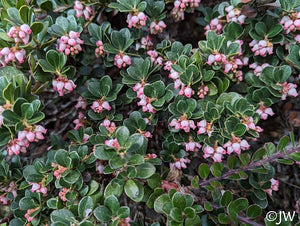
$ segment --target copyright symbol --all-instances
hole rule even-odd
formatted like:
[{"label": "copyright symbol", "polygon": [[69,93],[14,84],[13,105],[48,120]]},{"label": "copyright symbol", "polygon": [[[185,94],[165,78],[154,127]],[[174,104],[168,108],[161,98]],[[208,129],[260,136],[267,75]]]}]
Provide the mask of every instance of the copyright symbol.
[{"label": "copyright symbol", "polygon": [[268,221],[275,221],[277,217],[277,212],[273,211],[269,211],[266,215],[265,219]]}]

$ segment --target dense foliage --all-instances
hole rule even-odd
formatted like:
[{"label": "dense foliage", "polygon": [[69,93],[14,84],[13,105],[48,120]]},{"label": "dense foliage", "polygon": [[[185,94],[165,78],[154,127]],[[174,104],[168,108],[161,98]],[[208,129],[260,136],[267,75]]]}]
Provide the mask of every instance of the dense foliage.
[{"label": "dense foliage", "polygon": [[[298,97],[297,84],[300,67],[300,1],[281,0],[276,3],[246,0],[233,0],[212,6],[198,0],[178,0],[174,1],[152,0],[91,0],[87,1],[51,0],[1,0],[0,42],[0,202],[4,207],[0,216],[10,225],[76,225],[85,226],[101,224],[118,225],[193,225],[248,224],[263,223],[267,207],[272,201],[272,191],[277,191],[279,183],[273,163],[293,165],[300,162],[300,149],[292,133],[275,142],[267,142],[256,151],[261,132],[265,129],[259,123],[270,118],[275,114],[273,105]],[[72,103],[75,97],[78,103],[66,106],[77,114],[72,130],[67,131],[68,125],[62,128],[63,136],[56,135],[54,129],[46,127],[45,120],[52,118],[44,112],[54,111],[52,105],[62,105],[62,100]],[[196,15],[198,45],[180,42],[173,36],[170,27],[187,19],[191,20],[191,15]],[[291,205],[299,212],[298,202]],[[64,121],[70,120],[69,115],[64,115]],[[43,152],[36,153],[41,145]]]}]

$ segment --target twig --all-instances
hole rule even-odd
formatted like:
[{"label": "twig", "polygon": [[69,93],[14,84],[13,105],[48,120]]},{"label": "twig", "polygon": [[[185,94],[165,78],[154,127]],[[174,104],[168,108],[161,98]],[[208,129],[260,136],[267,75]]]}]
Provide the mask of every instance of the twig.
[{"label": "twig", "polygon": [[262,164],[273,162],[280,158],[284,157],[285,156],[296,152],[300,152],[300,146],[294,148],[292,148],[285,152],[278,152],[271,156],[256,162],[251,163],[247,166],[236,169],[230,170],[222,175],[221,177],[213,177],[199,183],[199,185],[200,187],[208,185],[212,181],[217,181],[225,179],[234,174],[238,173],[238,171],[249,171],[255,168],[264,165]]},{"label": "twig", "polygon": [[2,219],[0,219],[0,224],[7,223],[11,222],[10,221],[13,217],[14,216],[13,213],[10,213],[9,215]]}]

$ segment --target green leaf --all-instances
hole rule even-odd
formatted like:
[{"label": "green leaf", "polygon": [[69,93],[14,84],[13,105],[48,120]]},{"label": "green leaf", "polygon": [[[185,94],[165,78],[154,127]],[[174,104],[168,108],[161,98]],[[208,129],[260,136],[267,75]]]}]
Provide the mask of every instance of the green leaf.
[{"label": "green leaf", "polygon": [[170,198],[167,194],[163,194],[161,195],[155,200],[154,205],[154,210],[158,213],[163,213],[163,208],[165,204],[166,206],[166,204],[171,202]]},{"label": "green leaf", "polygon": [[228,215],[225,214],[225,213],[222,213],[218,214],[218,219],[221,224],[228,224],[229,223],[229,219]]},{"label": "green leaf", "polygon": [[267,30],[266,26],[263,22],[259,22],[255,24],[255,30],[257,33],[259,35],[263,37],[266,35]]},{"label": "green leaf", "polygon": [[223,195],[220,201],[220,204],[223,206],[228,206],[231,201],[232,201],[233,197],[232,193],[230,191],[226,191]]},{"label": "green leaf", "polygon": [[43,23],[41,22],[36,22],[32,23],[30,27],[31,29],[33,34],[36,35],[42,31],[44,27]]},{"label": "green leaf", "polygon": [[140,179],[146,179],[150,177],[154,174],[156,170],[154,166],[152,164],[145,162],[147,163],[144,163],[136,167],[136,171],[137,171],[136,177]]},{"label": "green leaf", "polygon": [[143,156],[139,154],[136,154],[132,156],[128,159],[127,165],[133,166],[143,164],[144,162],[144,158]]},{"label": "green leaf", "polygon": [[198,173],[202,179],[203,179],[207,178],[210,172],[209,166],[207,164],[203,163],[201,164],[200,165],[198,171]]},{"label": "green leaf", "polygon": [[97,219],[98,220],[102,222],[107,222],[111,220],[112,216],[112,214],[110,210],[105,206],[100,206],[96,208],[93,213],[94,213],[94,215]]},{"label": "green leaf", "polygon": [[109,166],[113,169],[118,169],[124,166],[126,162],[126,160],[118,155],[109,160]]},{"label": "green leaf", "polygon": [[143,195],[143,187],[135,181],[131,179],[127,181],[126,182],[124,188],[126,195],[130,198],[135,201],[140,201],[142,199]]},{"label": "green leaf", "polygon": [[87,218],[90,213],[93,209],[94,203],[93,204],[93,200],[90,196],[86,196],[84,197],[80,200],[80,201],[78,205],[78,213],[79,217],[83,219],[83,218]]},{"label": "green leaf", "polygon": [[211,171],[214,176],[217,177],[221,177],[223,168],[223,165],[220,163],[214,163],[211,167]]},{"label": "green leaf", "polygon": [[117,212],[117,216],[120,218],[124,219],[130,216],[130,208],[126,206],[123,206],[119,208]]},{"label": "green leaf", "polygon": [[285,136],[281,138],[277,147],[278,152],[279,151],[282,151],[288,144],[290,140],[288,136]]},{"label": "green leaf", "polygon": [[178,208],[182,210],[185,208],[187,204],[186,201],[185,197],[181,194],[182,193],[177,192],[173,195],[172,200],[173,206]]},{"label": "green leaf", "polygon": [[252,159],[252,161],[256,161],[260,159],[264,156],[266,155],[267,151],[263,148],[262,148],[258,150],[253,154]]},{"label": "green leaf", "polygon": [[191,207],[187,207],[184,209],[184,213],[187,218],[192,218],[192,219],[196,216],[195,209]]},{"label": "green leaf", "polygon": [[294,152],[296,153],[292,153],[290,156],[291,158],[298,162],[300,162],[300,152]]},{"label": "green leaf", "polygon": [[24,103],[21,105],[21,109],[22,115],[25,119],[29,119],[33,116],[34,112],[34,109],[32,104],[30,103]]},{"label": "green leaf", "polygon": [[21,210],[24,210],[33,209],[37,207],[38,207],[38,203],[37,200],[31,197],[23,197],[19,202],[19,206]]},{"label": "green leaf", "polygon": [[170,214],[171,218],[177,222],[182,222],[183,219],[181,210],[179,208],[175,207],[173,209],[172,207]]},{"label": "green leaf", "polygon": [[104,199],[104,204],[107,208],[108,207],[112,214],[114,214],[119,210],[120,206],[118,199],[113,195],[106,197],[105,201]]},{"label": "green leaf", "polygon": [[255,218],[259,217],[262,213],[262,209],[257,205],[253,204],[254,205],[250,205],[247,210],[246,213],[249,218]]},{"label": "green leaf", "polygon": [[122,147],[125,146],[130,134],[130,133],[127,127],[123,126],[119,127],[116,131],[116,137],[120,146]]},{"label": "green leaf", "polygon": [[2,112],[2,115],[4,119],[9,121],[10,122],[15,124],[19,122],[20,122],[21,119],[20,116],[18,116],[15,112],[8,110],[6,110]]},{"label": "green leaf", "polygon": [[103,96],[107,96],[109,93],[112,87],[112,81],[110,77],[109,76],[105,76],[101,78],[100,81],[100,90]]},{"label": "green leaf", "polygon": [[81,175],[79,171],[75,170],[70,170],[69,173],[64,176],[63,177],[64,181],[70,184],[73,184],[77,182]]}]

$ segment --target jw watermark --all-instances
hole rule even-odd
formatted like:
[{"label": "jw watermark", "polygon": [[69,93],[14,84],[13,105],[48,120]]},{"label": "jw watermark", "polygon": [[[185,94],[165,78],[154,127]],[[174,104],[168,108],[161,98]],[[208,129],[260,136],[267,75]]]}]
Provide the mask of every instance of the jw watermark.
[{"label": "jw watermark", "polygon": [[282,223],[283,222],[292,222],[296,216],[296,212],[294,211],[278,211],[280,212],[273,211],[269,211],[266,215],[265,219],[270,222],[275,222],[276,225],[278,225]]}]

